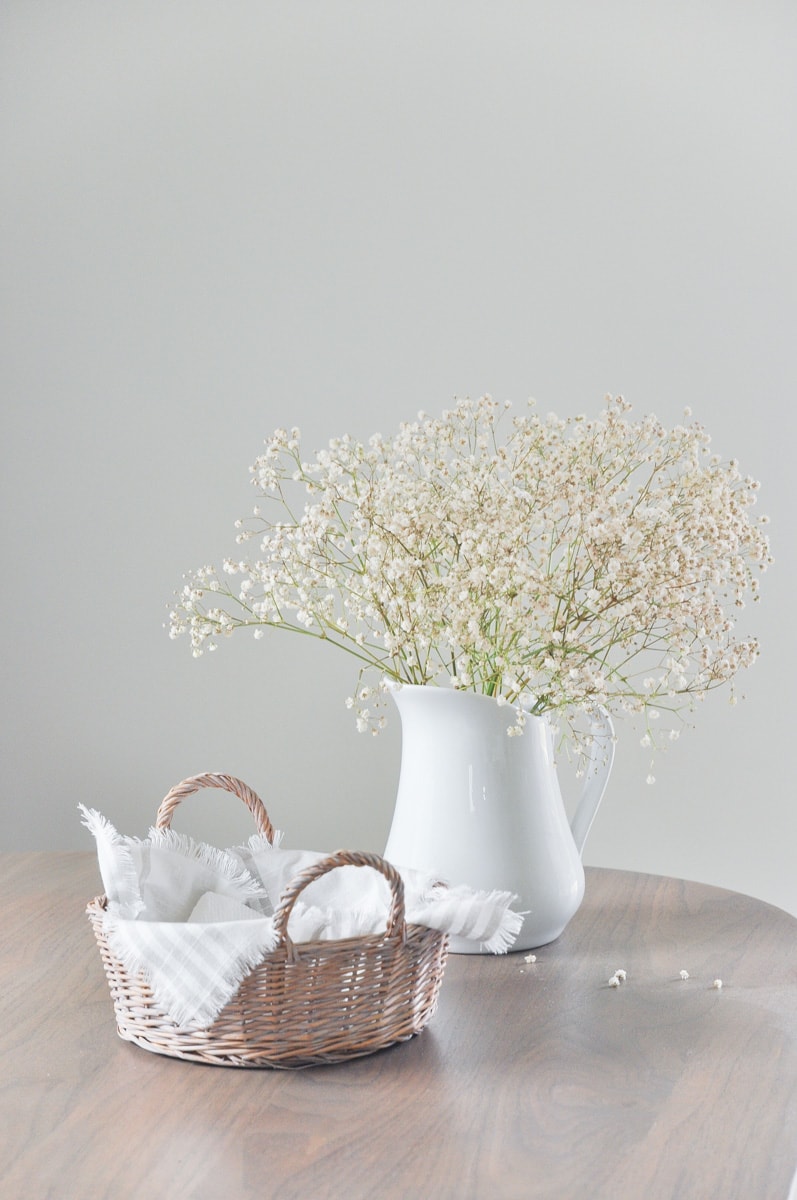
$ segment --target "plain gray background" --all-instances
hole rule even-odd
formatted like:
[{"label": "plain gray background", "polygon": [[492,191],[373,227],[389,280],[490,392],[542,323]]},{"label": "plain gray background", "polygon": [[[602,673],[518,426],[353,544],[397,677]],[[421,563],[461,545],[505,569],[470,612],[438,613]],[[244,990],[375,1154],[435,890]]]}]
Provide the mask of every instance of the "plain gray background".
[{"label": "plain gray background", "polygon": [[[792,3],[296,3],[16,2],[0,7],[3,222],[3,849],[92,848],[75,808],[79,800],[100,808],[123,832],[144,835],[162,795],[183,776],[210,769],[238,774],[259,790],[290,846],[383,848],[401,753],[397,720],[379,740],[358,735],[343,702],[355,682],[349,659],[309,640],[277,635],[231,641],[198,662],[161,628],[183,572],[233,552],[233,522],[254,503],[247,470],[274,426],[299,424],[308,453],[343,431],[361,437],[483,391],[520,403],[533,394],[545,411],[596,412],[609,391],[673,424],[688,403],[722,453],[762,480],[761,510],[770,513],[775,564],[741,627],[761,637],[762,661],[741,680],[746,701],[731,709],[726,694],[713,696],[646,786],[647,758],[636,731],[621,725],[616,772],[586,849],[587,862],[691,877],[752,893],[797,913],[795,780],[793,476],[795,370],[797,11]],[[226,845],[250,830],[243,807],[207,792],[175,824]]]}]

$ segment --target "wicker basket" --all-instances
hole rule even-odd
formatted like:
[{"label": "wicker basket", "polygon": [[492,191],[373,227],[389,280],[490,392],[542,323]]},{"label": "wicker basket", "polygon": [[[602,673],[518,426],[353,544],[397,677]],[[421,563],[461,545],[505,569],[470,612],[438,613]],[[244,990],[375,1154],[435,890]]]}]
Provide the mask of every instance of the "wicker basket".
[{"label": "wicker basket", "polygon": [[[89,903],[87,910],[99,946],[115,1009],[119,1036],[145,1049],[186,1060],[226,1066],[291,1068],[343,1061],[372,1053],[420,1033],[435,1010],[447,953],[448,937],[428,927],[405,923],[403,884],[398,871],[377,855],[340,850],[297,875],[282,897],[276,916],[279,943],[249,975],[209,1028],[178,1027],[157,1005],[144,975],[130,975],[111,951],[103,930],[104,895]],[[326,872],[343,865],[370,867],[381,872],[391,886],[392,902],[385,933],[338,940],[293,944],[287,930],[292,907],[303,889]],[[172,811],[184,797],[204,787],[222,788],[240,797],[252,813],[258,830],[272,843],[275,833],[260,798],[242,782],[228,775],[204,774],[187,779],[169,792],[158,809],[156,828],[170,828]]]}]

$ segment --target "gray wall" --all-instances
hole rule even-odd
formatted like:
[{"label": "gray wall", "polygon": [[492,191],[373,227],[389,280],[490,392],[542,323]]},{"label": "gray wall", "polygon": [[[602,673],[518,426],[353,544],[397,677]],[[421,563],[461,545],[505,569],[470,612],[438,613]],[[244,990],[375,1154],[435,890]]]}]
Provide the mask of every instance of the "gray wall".
[{"label": "gray wall", "polygon": [[[793,448],[795,441],[795,7],[789,3],[343,3],[35,3],[10,0],[0,10],[3,213],[3,848],[91,848],[75,809],[80,799],[100,808],[125,832],[144,834],[162,794],[182,776],[210,768],[240,774],[261,792],[291,845],[381,847],[388,827],[400,748],[396,724],[379,740],[358,736],[342,702],[354,683],[349,661],[306,639],[233,640],[199,662],[160,628],[182,572],[231,552],[234,520],[252,506],[247,467],[274,426],[298,423],[311,450],[338,433],[387,432],[421,408],[439,412],[455,395],[536,396],[546,411],[597,411],[609,391],[672,424],[687,403],[713,434],[716,449],[762,480],[776,558],[759,607],[744,614],[764,649],[735,710],[717,695],[658,767],[653,789],[637,733],[622,727],[616,775],[587,847],[588,862],[692,877],[752,893],[797,912],[795,868]],[[249,830],[245,814],[209,793],[177,822],[198,835],[227,841]]]}]

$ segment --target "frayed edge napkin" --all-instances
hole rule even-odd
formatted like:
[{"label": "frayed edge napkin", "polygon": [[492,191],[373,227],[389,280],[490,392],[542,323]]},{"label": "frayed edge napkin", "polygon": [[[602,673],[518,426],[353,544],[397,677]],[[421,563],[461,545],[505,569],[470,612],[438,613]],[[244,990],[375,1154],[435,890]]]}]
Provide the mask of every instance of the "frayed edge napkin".
[{"label": "frayed edge napkin", "polygon": [[273,918],[258,917],[255,912],[249,919],[218,922],[177,922],[119,920],[110,911],[105,915],[104,928],[110,948],[130,975],[143,972],[157,1002],[179,1027],[208,1028],[245,979],[275,948],[277,941]]},{"label": "frayed edge napkin", "polygon": [[[145,841],[122,836],[101,813],[80,805],[84,823],[96,838],[99,864],[108,903],[103,925],[111,949],[129,973],[143,973],[159,1006],[180,1026],[208,1027],[245,979],[277,945],[274,916],[286,890],[299,873],[327,856],[322,852],[281,849],[278,838],[273,845],[262,835],[253,835],[245,845],[223,851],[168,829],[151,829]],[[347,864],[318,878],[296,900],[289,921],[289,935],[296,944],[377,934],[383,932],[391,899],[390,885],[381,873]],[[515,897],[510,892],[477,892],[465,886],[447,888],[423,873],[398,867],[404,884],[406,921],[477,942],[491,953],[506,953],[519,932],[523,917],[509,909]]]},{"label": "frayed edge napkin", "polygon": [[223,894],[260,907],[265,899],[262,886],[237,858],[226,852],[169,829],[151,829],[144,840],[121,835],[105,817],[81,804],[83,822],[97,840],[99,866],[106,897],[118,916],[129,919],[142,916],[149,921],[185,921],[202,895],[210,891]]},{"label": "frayed edge napkin", "polygon": [[[521,928],[523,916],[509,909],[515,894],[502,891],[475,891],[466,886],[448,887],[424,873],[396,865],[404,883],[406,920],[479,943],[487,952],[504,953],[511,947]],[[289,925],[292,940],[299,942],[376,933],[383,929],[392,894],[387,880],[377,872],[346,865],[323,876],[309,886],[306,893],[313,903],[299,899],[294,906]],[[263,835],[253,835],[246,844],[227,851],[254,877],[259,878],[276,909],[287,887],[298,874],[325,857],[324,853],[299,850],[283,850],[269,843]]]}]

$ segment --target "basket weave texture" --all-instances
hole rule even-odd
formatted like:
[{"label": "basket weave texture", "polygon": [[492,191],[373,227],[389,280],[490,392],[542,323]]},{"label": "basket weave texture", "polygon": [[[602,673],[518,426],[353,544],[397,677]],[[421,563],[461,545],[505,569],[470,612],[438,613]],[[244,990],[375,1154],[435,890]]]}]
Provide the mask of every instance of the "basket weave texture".
[{"label": "basket weave texture", "polygon": [[[111,950],[104,932],[105,895],[92,900],[87,910],[101,954],[113,1001],[119,1036],[145,1049],[173,1057],[215,1065],[291,1068],[338,1062],[366,1055],[412,1037],[423,1029],[435,1011],[448,948],[448,936],[425,926],[405,923],[403,882],[398,872],[378,855],[338,850],[296,876],[283,894],[275,917],[280,942],[244,980],[235,994],[208,1028],[180,1027],[159,1008],[143,973],[130,974]],[[383,873],[391,888],[392,902],[384,933],[339,940],[293,943],[288,932],[289,915],[300,893],[316,878],[340,866],[368,867]],[[169,792],[158,809],[156,828],[169,828],[173,811],[183,798],[203,787],[220,788],[240,796],[252,813],[258,830],[273,842],[274,830],[260,798],[242,782],[228,775],[202,774],[183,781]]]}]

